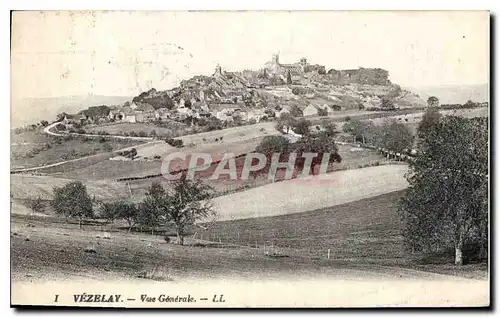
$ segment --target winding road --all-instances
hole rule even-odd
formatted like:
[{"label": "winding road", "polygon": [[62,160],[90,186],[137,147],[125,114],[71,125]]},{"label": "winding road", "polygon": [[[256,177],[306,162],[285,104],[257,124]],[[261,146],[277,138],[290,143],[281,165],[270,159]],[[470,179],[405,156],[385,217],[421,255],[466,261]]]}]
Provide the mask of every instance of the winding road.
[{"label": "winding road", "polygon": [[[58,133],[51,131],[61,122],[54,122],[43,129],[44,133],[52,136],[59,137],[63,137],[67,135],[92,137],[95,138],[102,137],[109,138],[113,138],[125,140],[148,141],[147,143],[141,145],[131,146],[120,149],[113,151],[113,153],[120,151],[124,151],[129,150],[132,148],[137,148],[147,146],[161,142],[162,141],[154,141],[153,138],[147,137],[139,137],[121,136],[99,135],[91,134],[63,133]],[[103,155],[102,153],[97,154],[74,159],[62,161],[56,163],[27,168],[17,169],[11,170],[11,174],[16,173],[30,172],[58,166],[66,164],[80,161],[85,160],[91,158],[96,158]]]}]

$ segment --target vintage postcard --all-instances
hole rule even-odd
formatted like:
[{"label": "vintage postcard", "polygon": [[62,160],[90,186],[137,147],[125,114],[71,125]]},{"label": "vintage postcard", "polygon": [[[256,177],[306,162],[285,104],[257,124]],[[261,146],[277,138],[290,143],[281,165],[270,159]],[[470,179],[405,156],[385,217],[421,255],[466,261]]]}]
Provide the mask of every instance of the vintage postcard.
[{"label": "vintage postcard", "polygon": [[13,11],[11,23],[11,87],[10,186],[11,306],[34,305],[45,306],[155,308],[278,307],[490,307],[489,123],[490,13],[486,11]]}]

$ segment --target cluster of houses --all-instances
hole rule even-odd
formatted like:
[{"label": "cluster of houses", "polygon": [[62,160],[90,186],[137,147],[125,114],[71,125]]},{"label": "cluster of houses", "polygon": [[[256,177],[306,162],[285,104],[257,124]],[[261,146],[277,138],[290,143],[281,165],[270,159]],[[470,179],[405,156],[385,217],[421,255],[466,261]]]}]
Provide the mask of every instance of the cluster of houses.
[{"label": "cluster of houses", "polygon": [[[193,101],[187,107],[187,103],[182,99],[173,109],[165,108],[155,108],[151,105],[147,103],[137,102],[127,102],[122,106],[93,106],[77,114],[65,114],[62,121],[66,124],[100,124],[110,122],[144,123],[162,120],[167,120],[182,121],[188,118],[197,118],[197,119],[214,117],[222,121],[233,122],[233,121],[250,122],[248,121],[259,122],[263,118],[280,117],[282,114],[291,112],[291,107],[287,105],[278,107],[273,109],[251,108],[245,107],[243,103],[219,104],[211,104],[210,107],[206,104]],[[303,116],[322,116],[330,114],[335,111],[340,110],[340,106],[326,104],[322,105],[310,104],[303,111]]]},{"label": "cluster of houses", "polygon": [[234,121],[238,120],[245,121],[254,120],[258,122],[265,116],[269,117],[270,114],[261,109],[247,109],[244,104],[239,103],[223,104],[212,104],[209,109],[208,104],[191,101],[187,103],[183,99],[171,109],[167,108],[155,108],[151,105],[147,103],[135,102],[127,102],[122,106],[93,106],[77,114],[64,114],[62,120],[64,124],[99,124],[111,122],[145,123],[161,120],[167,120],[182,121],[188,118],[197,118],[197,119],[214,117],[222,121]]}]

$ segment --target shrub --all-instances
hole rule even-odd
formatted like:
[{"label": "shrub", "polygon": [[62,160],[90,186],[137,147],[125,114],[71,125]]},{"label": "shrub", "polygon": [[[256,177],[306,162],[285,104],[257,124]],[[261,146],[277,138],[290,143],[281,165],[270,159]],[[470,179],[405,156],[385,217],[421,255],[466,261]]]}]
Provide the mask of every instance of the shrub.
[{"label": "shrub", "polygon": [[113,149],[113,148],[109,143],[105,143],[103,146],[103,150],[107,152],[111,152]]},{"label": "shrub", "polygon": [[100,136],[98,139],[99,144],[100,143],[103,143],[107,141],[108,140],[104,137]]},{"label": "shrub", "polygon": [[295,105],[294,104],[291,108],[290,113],[291,116],[295,117],[299,117],[303,116],[303,111],[299,106]]},{"label": "shrub", "polygon": [[257,122],[255,118],[252,118],[248,120],[248,124],[256,124]]},{"label": "shrub", "polygon": [[326,108],[319,108],[318,111],[318,115],[322,117],[328,116],[328,112]]},{"label": "shrub", "polygon": [[144,131],[139,131],[137,135],[139,136],[137,137],[147,137],[148,136],[146,132]]},{"label": "shrub", "polygon": [[170,145],[174,147],[180,148],[183,147],[183,141],[180,139],[168,138],[164,140],[166,141],[165,142]]},{"label": "shrub", "polygon": [[134,159],[137,154],[137,150],[134,148],[132,148],[128,153],[127,157],[131,158],[129,159]]},{"label": "shrub", "polygon": [[128,134],[132,137],[138,137],[138,134],[134,131],[132,131]]}]

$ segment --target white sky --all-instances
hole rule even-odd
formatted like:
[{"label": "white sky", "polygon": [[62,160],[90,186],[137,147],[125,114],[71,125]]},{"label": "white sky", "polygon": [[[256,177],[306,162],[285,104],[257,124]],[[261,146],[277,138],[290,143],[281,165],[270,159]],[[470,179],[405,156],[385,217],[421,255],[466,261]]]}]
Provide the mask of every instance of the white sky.
[{"label": "white sky", "polygon": [[181,80],[197,74],[210,75],[218,62],[226,70],[258,69],[271,58],[273,52],[279,51],[282,63],[291,63],[304,56],[312,63],[322,64],[329,68],[342,69],[364,67],[380,67],[388,70],[392,81],[403,86],[420,86],[478,84],[489,83],[489,13],[480,11],[372,12],[321,11],[297,12],[101,12],[65,12],[14,12],[12,24],[12,97],[48,97],[91,94],[133,96],[152,87],[160,90],[173,87]]}]

